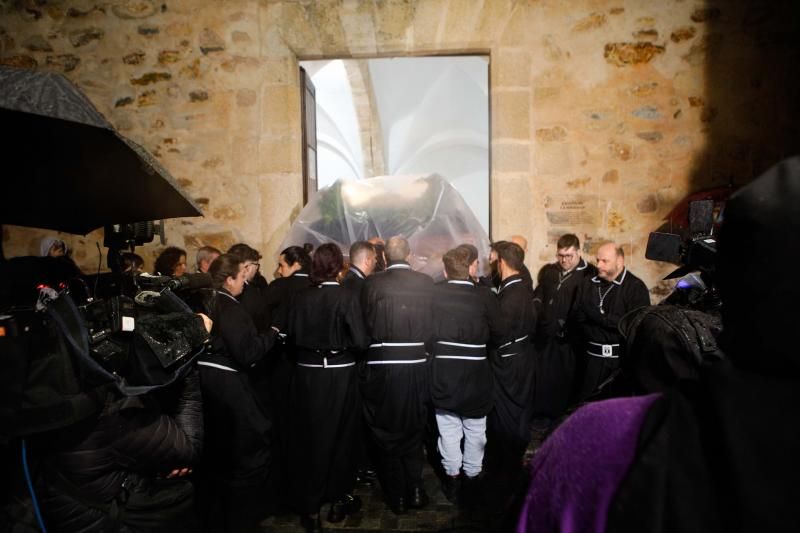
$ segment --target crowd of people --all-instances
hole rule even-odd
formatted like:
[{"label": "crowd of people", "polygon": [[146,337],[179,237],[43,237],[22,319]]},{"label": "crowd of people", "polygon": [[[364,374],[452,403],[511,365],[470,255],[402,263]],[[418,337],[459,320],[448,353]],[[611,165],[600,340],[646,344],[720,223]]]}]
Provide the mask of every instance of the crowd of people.
[{"label": "crowd of people", "polygon": [[[491,244],[490,272],[480,276],[477,247],[465,243],[443,252],[441,281],[411,268],[412,250],[404,237],[354,242],[346,254],[335,244],[291,246],[282,251],[271,284],[260,274],[262,254],[247,244],[237,244],[224,253],[210,246],[199,249],[194,269],[207,274],[211,287],[178,292],[203,319],[209,338],[191,370],[170,386],[149,395],[129,397],[108,393],[99,413],[33,442],[42,459],[37,485],[44,515],[53,530],[251,531],[277,508],[292,509],[308,532],[322,531],[321,509],[328,504],[327,522],[338,523],[362,508],[354,489],[357,483],[379,483],[387,507],[398,516],[430,504],[421,475],[426,458],[438,475],[442,494],[453,503],[482,507],[498,518],[497,527],[533,531],[678,530],[683,531],[794,530],[798,436],[796,424],[785,424],[780,411],[797,403],[796,312],[774,306],[785,296],[796,297],[790,269],[773,269],[798,255],[785,247],[784,232],[797,230],[797,213],[775,202],[784,196],[799,198],[800,159],[783,163],[733,197],[726,215],[717,270],[726,328],[720,341],[728,358],[708,366],[696,364],[689,379],[659,380],[659,394],[619,394],[621,363],[632,358],[619,324],[651,303],[646,285],[626,267],[623,248],[610,242],[597,246],[592,265],[575,234],[558,238],[555,260],[533,277],[524,265],[526,242],[521,236]],[[157,260],[154,274],[179,277],[186,272],[187,251],[169,247]],[[532,461],[530,490],[522,457],[536,426],[554,430]],[[63,241],[47,240],[41,254],[60,257],[69,251]],[[773,283],[741,280],[741,272],[768,272]],[[140,271],[143,261],[133,253],[122,258],[127,270]],[[644,343],[654,358],[665,329]]]},{"label": "crowd of people", "polygon": [[[491,492],[496,509],[507,510],[523,479],[521,466],[533,419],[549,422],[561,416],[569,406],[596,395],[613,376],[623,349],[616,324],[627,311],[650,304],[646,286],[625,267],[623,249],[611,242],[598,247],[596,268],[582,257],[579,239],[570,233],[557,242],[557,261],[542,269],[535,285],[524,264],[523,237],[491,245],[491,273],[479,277],[477,248],[466,243],[442,254],[442,282],[411,269],[408,240],[394,236],[384,244],[359,240],[349,248],[349,264],[337,244],[291,246],[280,253],[275,280],[269,285],[260,273],[260,253],[246,244],[236,244],[226,253],[207,247],[198,251],[197,270],[210,273],[214,290],[202,292],[200,310],[213,320],[210,346],[198,361],[205,419],[205,452],[195,471],[203,522],[212,530],[249,530],[279,503],[298,512],[307,531],[321,530],[320,507],[329,502],[328,522],[338,522],[361,509],[361,501],[352,492],[357,481],[379,480],[386,504],[396,515],[427,506],[429,497],[421,480],[426,448],[440,475],[442,492],[452,503],[474,501]],[[186,262],[186,251],[168,248],[157,261],[156,274],[180,275]]]},{"label": "crowd of people", "polygon": [[[210,338],[184,388],[172,393],[178,400],[159,417],[132,426],[126,438],[101,445],[123,399],[115,400],[88,434],[72,427],[52,462],[58,483],[45,483],[45,502],[72,501],[46,508],[44,513],[68,530],[126,523],[104,507],[75,517],[81,485],[90,485],[89,500],[107,502],[124,470],[115,469],[88,480],[86,468],[74,469],[75,459],[112,455],[150,432],[160,445],[144,462],[154,464],[170,457],[169,477],[179,482],[179,509],[157,511],[154,524],[212,531],[249,531],[278,507],[298,512],[307,531],[321,531],[321,505],[330,503],[327,521],[336,523],[359,511],[362,501],[352,493],[356,483],[379,483],[388,509],[399,515],[430,503],[421,477],[426,455],[440,477],[442,494],[453,503],[482,502],[501,515],[508,513],[526,478],[521,465],[533,420],[550,424],[570,406],[597,395],[614,376],[623,349],[616,323],[627,311],[650,304],[646,286],[625,267],[623,249],[611,242],[598,247],[596,267],[583,259],[578,237],[569,233],[558,240],[556,262],[545,266],[534,281],[524,264],[526,241],[520,236],[491,244],[490,271],[481,277],[477,247],[465,243],[443,253],[441,282],[412,269],[409,242],[401,237],[352,243],[346,258],[337,244],[290,246],[281,252],[272,284],[260,272],[262,254],[244,242],[224,252],[208,245],[198,249],[194,271],[207,274],[212,287],[177,292],[210,324]],[[187,273],[187,251],[169,246],[156,258],[153,275],[180,277]],[[120,257],[125,272],[141,273],[143,259],[127,252]],[[186,479],[194,488],[196,503],[191,519],[186,517]],[[125,483],[145,482],[135,476]]]}]

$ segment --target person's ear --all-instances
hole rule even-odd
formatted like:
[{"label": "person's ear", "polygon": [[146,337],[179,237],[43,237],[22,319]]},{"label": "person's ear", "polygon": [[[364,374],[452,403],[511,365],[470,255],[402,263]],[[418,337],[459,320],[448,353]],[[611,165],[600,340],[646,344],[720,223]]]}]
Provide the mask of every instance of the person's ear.
[{"label": "person's ear", "polygon": [[449,279],[447,274],[446,269],[444,269],[444,267],[442,271],[445,279]]}]

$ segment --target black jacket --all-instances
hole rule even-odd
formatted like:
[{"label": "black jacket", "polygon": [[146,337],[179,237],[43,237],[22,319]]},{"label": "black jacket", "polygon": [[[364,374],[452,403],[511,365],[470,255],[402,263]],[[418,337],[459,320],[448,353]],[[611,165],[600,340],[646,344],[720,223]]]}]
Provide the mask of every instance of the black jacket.
[{"label": "black jacket", "polygon": [[580,286],[572,312],[572,316],[580,332],[583,341],[605,344],[621,344],[624,339],[618,328],[619,322],[625,314],[633,310],[650,305],[649,291],[642,281],[625,268],[614,281],[610,282],[601,279],[597,276],[585,278]]},{"label": "black jacket", "polygon": [[[202,452],[203,430],[202,404],[198,374],[193,371],[183,382],[165,390],[139,397],[121,397],[116,393],[110,393],[101,414],[48,436],[46,445],[48,449],[40,490],[41,504],[49,531],[101,531],[110,528],[108,506],[117,498],[121,498],[126,490],[146,491],[145,499],[159,500],[159,484],[152,484],[157,477],[165,476],[175,468],[192,467]],[[191,486],[187,480],[162,481],[189,497],[184,503],[191,504]],[[153,530],[174,527],[166,524],[152,525]],[[123,532],[127,521],[122,517]],[[123,483],[132,487],[123,490]]]},{"label": "black jacket", "polygon": [[596,276],[597,268],[581,259],[578,265],[571,271],[565,274],[557,263],[546,264],[539,272],[537,286],[534,292],[534,302],[537,312],[537,336],[539,340],[546,341],[558,336],[562,337],[567,334],[566,328],[568,318],[573,308],[577,291],[584,279]]},{"label": "black jacket", "polygon": [[471,281],[451,280],[437,285],[434,294],[434,336],[431,384],[431,398],[434,406],[463,416],[476,418],[484,416],[491,410],[493,381],[491,367],[487,356],[490,349],[499,345],[507,335],[506,322],[501,319],[499,305],[496,298],[488,288],[474,285]]}]

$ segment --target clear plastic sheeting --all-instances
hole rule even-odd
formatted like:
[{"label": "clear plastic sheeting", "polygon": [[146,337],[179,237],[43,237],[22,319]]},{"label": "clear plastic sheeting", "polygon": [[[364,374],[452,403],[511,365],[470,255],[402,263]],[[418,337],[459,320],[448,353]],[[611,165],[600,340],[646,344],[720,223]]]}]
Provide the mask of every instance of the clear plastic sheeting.
[{"label": "clear plastic sheeting", "polygon": [[357,181],[339,181],[315,193],[292,226],[280,249],[309,242],[316,247],[329,241],[338,244],[346,256],[353,242],[379,237],[385,240],[397,235],[407,238],[412,250],[411,264],[414,269],[427,273],[436,279],[441,279],[443,267],[441,257],[448,250],[460,244],[467,243],[475,245],[479,253],[479,270],[484,273],[488,268],[489,242],[488,236],[460,194],[448,181],[437,175],[383,176]]}]

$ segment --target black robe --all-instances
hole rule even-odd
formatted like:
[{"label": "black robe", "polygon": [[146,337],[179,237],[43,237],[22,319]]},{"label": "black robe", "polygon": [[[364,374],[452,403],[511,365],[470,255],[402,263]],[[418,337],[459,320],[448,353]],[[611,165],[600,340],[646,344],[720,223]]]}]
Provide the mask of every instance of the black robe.
[{"label": "black robe", "polygon": [[591,396],[617,373],[620,363],[620,357],[624,356],[624,338],[618,328],[621,318],[627,313],[635,309],[650,305],[649,291],[642,281],[625,268],[611,283],[597,277],[585,278],[577,293],[572,318],[580,331],[585,367],[582,385],[579,394],[579,399],[585,399]]},{"label": "black robe", "polygon": [[267,286],[263,284],[255,282],[246,282],[242,294],[237,298],[250,316],[259,333],[265,333],[270,329],[269,316],[267,312],[266,297]]},{"label": "black robe", "polygon": [[266,476],[270,461],[269,444],[270,421],[254,390],[248,371],[255,364],[266,355],[273,345],[276,337],[274,330],[267,334],[259,334],[242,305],[226,291],[219,290],[207,315],[214,321],[211,333],[211,349],[201,356],[199,361],[206,425],[206,445],[204,454],[206,471],[212,478],[240,485],[251,485],[260,483]]},{"label": "black robe", "polygon": [[253,386],[249,371],[274,345],[276,334],[274,330],[263,334],[258,333],[248,313],[238,301],[225,290],[217,290],[206,312],[214,322],[211,334],[211,347],[198,361],[201,380],[206,437],[200,472],[200,504],[208,530],[240,531],[250,528],[266,515],[267,507],[264,501],[270,492],[268,480],[272,465],[271,440],[272,425],[268,411],[260,401]]},{"label": "black robe", "polygon": [[539,273],[537,286],[534,292],[534,304],[537,310],[537,327],[535,344],[537,353],[536,383],[533,412],[540,416],[559,417],[567,407],[573,389],[576,370],[576,354],[583,353],[577,337],[577,332],[568,327],[568,318],[573,308],[577,291],[585,277],[594,277],[597,273],[596,268],[582,259],[570,272],[565,273],[556,262],[544,266]]},{"label": "black robe", "polygon": [[529,425],[531,416],[531,407],[535,375],[535,354],[532,341],[535,330],[536,319],[531,290],[521,275],[514,275],[504,279],[498,291],[498,299],[501,315],[507,326],[507,335],[500,347],[492,353],[491,360],[495,379],[494,396],[494,410],[490,413],[487,427],[489,432],[509,443],[515,448],[524,448],[530,437]]},{"label": "black robe", "polygon": [[306,273],[300,272],[296,272],[288,277],[275,279],[268,287],[265,294],[266,304],[266,313],[267,321],[271,326],[275,326],[284,331],[289,309],[289,304],[294,294],[301,290],[312,286],[310,276]]},{"label": "black robe", "polygon": [[346,288],[355,291],[359,296],[367,277],[358,267],[351,265],[349,269],[341,281],[341,285]]},{"label": "black robe", "polygon": [[434,331],[433,360],[431,366],[431,397],[434,407],[455,413],[463,417],[476,418],[486,416],[492,408],[492,391],[493,381],[490,363],[487,357],[488,349],[493,346],[498,346],[507,335],[505,324],[500,315],[500,309],[497,300],[490,290],[484,287],[476,287],[472,281],[451,280],[436,286],[434,293]]},{"label": "black robe", "polygon": [[[289,312],[295,295],[299,292],[312,286],[309,274],[296,272],[288,277],[275,279],[268,287],[266,293],[266,313],[268,323],[277,327],[281,332],[278,341],[265,360],[255,369],[254,384],[263,403],[269,405],[272,414],[273,428],[273,451],[276,461],[275,476],[275,486],[284,487],[290,477],[288,456],[291,414],[292,410],[291,397],[292,383],[295,371],[295,364],[291,353],[284,341]],[[285,491],[277,494],[280,499],[287,499],[289,495]]]},{"label": "black robe", "polygon": [[[386,271],[374,274],[367,279],[361,296],[366,325],[371,341],[361,380],[365,419],[380,450],[395,455],[411,454],[417,446],[421,446],[422,433],[426,420],[426,404],[429,399],[426,343],[430,341],[432,333],[432,302],[433,280],[427,275],[413,271],[407,263],[396,263],[389,266]],[[414,346],[385,346],[384,343],[402,343]],[[391,361],[414,361],[418,362],[396,364]]]},{"label": "black robe", "polygon": [[311,287],[297,293],[289,314],[287,331],[296,354],[296,372],[292,394],[293,401],[289,455],[291,477],[290,484],[294,504],[301,513],[310,514],[318,512],[321,504],[346,494],[353,488],[358,457],[361,412],[355,363],[359,353],[365,349],[368,341],[364,327],[361,307],[356,294],[334,282],[326,282],[317,287]]}]

